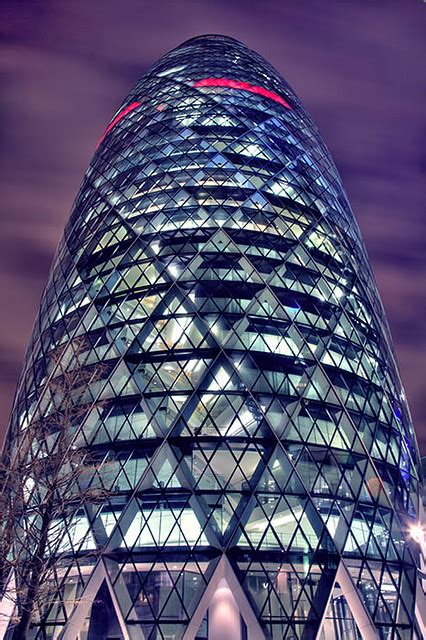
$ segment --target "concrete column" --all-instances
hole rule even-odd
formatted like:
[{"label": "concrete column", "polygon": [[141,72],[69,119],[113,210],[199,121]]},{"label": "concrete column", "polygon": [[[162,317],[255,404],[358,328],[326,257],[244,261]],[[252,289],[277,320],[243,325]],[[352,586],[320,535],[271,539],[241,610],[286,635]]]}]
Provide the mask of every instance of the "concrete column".
[{"label": "concrete column", "polygon": [[351,612],[356,623],[363,640],[378,640],[378,633],[371,619],[368,611],[364,603],[358,590],[354,584],[347,569],[341,561],[336,577]]},{"label": "concrete column", "polygon": [[6,634],[9,623],[15,611],[16,595],[15,579],[13,572],[11,572],[7,584],[5,591],[0,601],[0,640],[2,640]]},{"label": "concrete column", "polygon": [[241,640],[241,621],[239,608],[226,580],[222,578],[219,582],[218,586],[212,598],[209,608],[209,640]]}]

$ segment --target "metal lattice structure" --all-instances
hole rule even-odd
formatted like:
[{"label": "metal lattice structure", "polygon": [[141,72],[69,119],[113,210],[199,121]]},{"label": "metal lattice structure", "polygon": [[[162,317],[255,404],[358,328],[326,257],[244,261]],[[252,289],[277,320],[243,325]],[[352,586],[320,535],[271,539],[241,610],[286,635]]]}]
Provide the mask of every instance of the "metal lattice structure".
[{"label": "metal lattice structure", "polygon": [[187,41],[154,64],[122,104],[102,138],[86,174],[53,264],[29,347],[14,406],[8,441],[12,451],[34,416],[51,411],[45,397],[53,354],[60,350],[69,367],[103,365],[103,371],[85,391],[86,412],[72,433],[73,447],[97,456],[92,483],[105,489],[104,502],[82,508],[61,560],[54,606],[46,606],[33,625],[33,637],[155,639],[225,637],[215,621],[214,604],[220,589],[227,592],[237,637],[285,639],[421,638],[415,618],[416,556],[405,529],[418,518],[418,457],[413,429],[394,358],[388,326],[360,235],[335,166],[314,124],[292,89],[266,61],[238,41],[223,36],[205,36]]}]

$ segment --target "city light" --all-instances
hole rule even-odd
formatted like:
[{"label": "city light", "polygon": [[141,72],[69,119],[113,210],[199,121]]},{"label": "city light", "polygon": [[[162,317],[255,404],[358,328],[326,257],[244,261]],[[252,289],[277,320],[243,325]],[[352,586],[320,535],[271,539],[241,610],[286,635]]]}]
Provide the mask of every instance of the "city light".
[{"label": "city light", "polygon": [[420,524],[422,523],[418,523],[411,525],[409,529],[409,534],[412,539],[417,543],[420,545],[423,545],[425,541],[425,527]]}]

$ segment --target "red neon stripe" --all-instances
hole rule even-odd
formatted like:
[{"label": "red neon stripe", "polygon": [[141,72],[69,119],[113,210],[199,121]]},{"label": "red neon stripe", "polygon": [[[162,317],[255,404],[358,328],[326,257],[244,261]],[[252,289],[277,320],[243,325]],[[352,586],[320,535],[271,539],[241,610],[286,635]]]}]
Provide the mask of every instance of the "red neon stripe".
[{"label": "red neon stripe", "polygon": [[98,148],[109,132],[114,128],[117,123],[129,113],[141,105],[141,101],[135,101],[130,104],[126,107],[122,109],[119,113],[112,121],[108,126],[99,141],[96,148]]},{"label": "red neon stripe", "polygon": [[253,85],[243,81],[239,81],[225,78],[205,78],[194,83],[193,87],[226,87],[248,91],[273,100],[285,107],[291,109],[290,105],[280,96],[274,92],[259,86]]}]

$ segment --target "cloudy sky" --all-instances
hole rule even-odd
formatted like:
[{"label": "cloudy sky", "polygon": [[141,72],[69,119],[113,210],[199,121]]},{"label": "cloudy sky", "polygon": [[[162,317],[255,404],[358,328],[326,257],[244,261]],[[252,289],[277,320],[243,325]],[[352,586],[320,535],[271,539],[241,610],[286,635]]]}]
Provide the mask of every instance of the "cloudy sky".
[{"label": "cloudy sky", "polygon": [[59,240],[78,187],[98,139],[123,97],[152,62],[187,38],[204,33],[222,33],[239,38],[274,64],[298,93],[319,126],[339,168],[365,240],[390,323],[402,375],[422,451],[426,454],[426,218],[424,206],[425,142],[425,112],[426,4],[420,0],[203,0],[38,0],[5,0],[0,15],[2,87],[0,155],[1,159],[0,278],[0,430],[4,432],[26,345],[56,245]]}]

